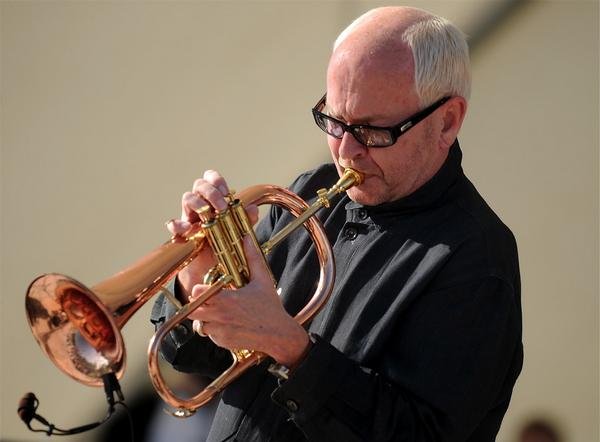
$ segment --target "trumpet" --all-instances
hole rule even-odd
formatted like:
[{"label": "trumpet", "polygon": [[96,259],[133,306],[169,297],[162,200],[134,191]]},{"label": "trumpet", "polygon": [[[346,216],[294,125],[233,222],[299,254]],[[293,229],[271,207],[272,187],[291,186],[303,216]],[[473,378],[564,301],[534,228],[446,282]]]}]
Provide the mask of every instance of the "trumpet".
[{"label": "trumpet", "polygon": [[[55,273],[41,275],[31,283],[26,295],[26,315],[34,337],[48,358],[62,371],[76,381],[89,386],[103,386],[102,376],[113,372],[120,379],[126,367],[126,352],[121,330],[129,319],[155,294],[162,291],[170,295],[163,286],[194,259],[206,245],[211,248],[217,264],[205,276],[205,282],[211,286],[194,301],[184,305],[158,329],[150,341],[148,349],[148,367],[151,381],[160,397],[175,409],[175,416],[185,417],[192,414],[248,369],[265,359],[267,355],[248,349],[231,351],[233,361],[231,366],[200,393],[189,399],[179,398],[171,391],[161,375],[159,367],[159,348],[165,335],[187,318],[199,306],[224,288],[239,288],[245,285],[251,277],[242,245],[242,238],[248,234],[265,257],[278,244],[301,225],[305,226],[315,245],[320,267],[320,272],[316,290],[307,304],[294,318],[298,323],[303,324],[312,318],[324,304],[332,291],[335,278],[335,268],[333,254],[322,224],[313,215],[323,207],[328,207],[333,197],[362,182],[362,174],[352,169],[346,169],[340,178],[331,188],[318,190],[316,201],[310,206],[294,193],[275,185],[256,185],[230,197],[227,211],[216,213],[209,208],[199,211],[201,222],[195,223],[185,235],[176,235],[127,268],[90,288],[70,277]],[[275,204],[291,212],[296,218],[260,246],[244,208],[251,205]]]}]

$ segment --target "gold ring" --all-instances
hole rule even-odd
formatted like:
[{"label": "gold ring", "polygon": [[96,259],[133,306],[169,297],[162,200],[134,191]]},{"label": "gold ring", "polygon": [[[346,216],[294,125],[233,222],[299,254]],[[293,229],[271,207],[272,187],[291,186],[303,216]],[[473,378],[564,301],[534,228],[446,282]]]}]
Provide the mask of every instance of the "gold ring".
[{"label": "gold ring", "polygon": [[207,337],[208,335],[204,333],[203,329],[204,323],[204,321],[200,320],[194,320],[193,324],[193,328],[195,332],[199,335],[203,337]]}]

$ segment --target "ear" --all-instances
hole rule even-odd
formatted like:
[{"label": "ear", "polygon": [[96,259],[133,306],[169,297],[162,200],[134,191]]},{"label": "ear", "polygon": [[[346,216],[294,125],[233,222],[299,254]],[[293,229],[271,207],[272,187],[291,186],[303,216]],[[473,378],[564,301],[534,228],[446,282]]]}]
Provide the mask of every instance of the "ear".
[{"label": "ear", "polygon": [[462,97],[456,96],[449,99],[442,107],[443,114],[441,115],[442,125],[439,141],[441,149],[448,150],[456,139],[462,125],[467,109],[467,101]]}]

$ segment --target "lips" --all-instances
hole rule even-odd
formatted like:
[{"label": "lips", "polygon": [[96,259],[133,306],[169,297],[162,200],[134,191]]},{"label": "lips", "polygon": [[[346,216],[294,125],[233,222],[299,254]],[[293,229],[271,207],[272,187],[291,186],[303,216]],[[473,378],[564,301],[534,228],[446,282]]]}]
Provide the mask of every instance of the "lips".
[{"label": "lips", "polygon": [[363,179],[362,178],[362,182],[360,185],[364,184],[367,180],[373,176],[372,174],[369,174],[359,169],[353,169],[355,170],[361,174]]}]

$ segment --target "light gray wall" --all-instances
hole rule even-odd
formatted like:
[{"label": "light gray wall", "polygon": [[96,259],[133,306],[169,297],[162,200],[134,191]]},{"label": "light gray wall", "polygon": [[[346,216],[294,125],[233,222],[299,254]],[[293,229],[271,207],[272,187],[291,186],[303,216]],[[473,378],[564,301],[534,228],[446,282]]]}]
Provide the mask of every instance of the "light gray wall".
[{"label": "light gray wall", "polygon": [[598,2],[533,2],[510,18],[478,52],[474,65],[474,87],[469,118],[464,128],[465,166],[483,194],[513,230],[517,238],[521,261],[524,325],[525,364],[505,426],[507,430],[528,416],[540,414],[556,419],[564,429],[569,441],[598,441],[598,127]]},{"label": "light gray wall", "polygon": [[[42,272],[59,271],[94,285],[167,239],[163,222],[179,214],[179,197],[204,168],[220,169],[237,189],[259,182],[288,183],[297,173],[327,158],[324,138],[312,122],[309,110],[325,88],[324,74],[331,42],[350,19],[377,3],[305,2],[266,3],[218,2],[92,2],[1,2],[1,53],[2,281],[1,286],[0,439],[45,440],[26,431],[16,415],[16,405],[23,392],[34,391],[41,400],[40,412],[66,428],[94,420],[103,414],[103,393],[71,382],[48,362],[31,336],[23,312],[23,294],[30,280]],[[474,92],[462,137],[466,172],[517,236],[522,262],[526,363],[499,440],[509,442],[523,419],[540,411],[558,419],[573,442],[598,439],[598,3],[597,2],[535,2],[517,12],[474,53]],[[148,383],[145,366],[146,343],[151,333],[147,307],[124,328],[130,366],[122,383],[126,395]],[[412,3],[449,17],[464,28],[498,2],[437,2]]]}]

